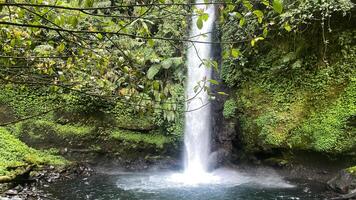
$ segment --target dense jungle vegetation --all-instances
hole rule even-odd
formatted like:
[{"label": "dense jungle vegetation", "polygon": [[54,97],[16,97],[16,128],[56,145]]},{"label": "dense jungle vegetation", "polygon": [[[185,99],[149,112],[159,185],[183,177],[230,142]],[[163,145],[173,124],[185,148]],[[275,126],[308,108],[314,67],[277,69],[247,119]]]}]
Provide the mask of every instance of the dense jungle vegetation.
[{"label": "dense jungle vegetation", "polygon": [[[196,42],[189,34],[190,21],[195,3],[179,0],[140,1],[124,0],[97,1],[89,0],[0,0],[0,176],[11,176],[12,169],[29,164],[41,165],[45,164],[62,165],[69,162],[59,156],[62,148],[85,148],[98,152],[109,152],[115,155],[133,157],[140,155],[148,157],[178,155],[183,137],[183,124],[185,109],[184,87],[186,76],[186,48]],[[228,0],[215,3],[219,14],[214,41],[222,47],[221,60],[201,60],[219,74],[221,80],[201,80],[210,84],[226,85],[228,92],[210,91],[212,101],[219,96],[226,96],[223,114],[226,119],[239,124],[241,131],[237,134],[245,152],[252,153],[273,149],[314,151],[334,156],[356,154],[356,17],[354,2],[350,0]],[[197,11],[199,18],[193,24],[201,28],[209,16],[201,11]],[[210,90],[202,83],[198,83],[197,90]]]}]

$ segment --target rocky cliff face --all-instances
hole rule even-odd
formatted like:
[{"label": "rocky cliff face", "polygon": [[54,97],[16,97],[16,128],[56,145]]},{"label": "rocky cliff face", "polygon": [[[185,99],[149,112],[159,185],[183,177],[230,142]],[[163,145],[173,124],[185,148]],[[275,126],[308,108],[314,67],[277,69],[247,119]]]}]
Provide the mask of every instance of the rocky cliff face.
[{"label": "rocky cliff face", "polygon": [[[216,80],[220,83],[217,85],[211,85],[212,92],[216,94],[215,99],[211,101],[212,116],[212,120],[211,124],[212,128],[212,156],[214,161],[217,166],[222,165],[230,162],[233,156],[234,150],[238,143],[238,137],[239,133],[238,126],[238,122],[237,118],[230,119],[226,119],[223,114],[225,101],[228,99],[228,95],[222,95],[217,93],[222,92],[226,94],[230,94],[232,92],[231,89],[226,86],[220,76],[221,72],[214,70],[213,72],[212,79]],[[219,44],[214,44],[213,51],[213,59],[219,63],[219,70],[221,67],[221,48]],[[219,37],[218,32],[214,32],[215,41],[220,41]]]}]

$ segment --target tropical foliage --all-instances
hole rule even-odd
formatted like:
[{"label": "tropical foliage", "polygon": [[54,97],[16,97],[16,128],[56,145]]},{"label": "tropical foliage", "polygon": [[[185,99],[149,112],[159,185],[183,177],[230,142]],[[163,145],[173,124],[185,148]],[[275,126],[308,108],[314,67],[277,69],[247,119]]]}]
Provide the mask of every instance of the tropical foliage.
[{"label": "tropical foliage", "polygon": [[[14,164],[43,163],[59,163],[60,159],[30,148],[17,139],[26,136],[42,141],[51,134],[64,141],[79,141],[95,140],[115,142],[135,148],[146,145],[160,149],[170,145],[176,147],[182,139],[186,98],[184,94],[186,47],[196,43],[196,36],[189,36],[190,25],[201,29],[209,18],[208,14],[196,7],[197,3],[180,0],[138,1],[128,0],[104,0],[100,1],[86,0],[0,0],[0,126],[7,126],[0,131],[0,161],[6,161],[0,168],[0,174],[6,174],[7,167]],[[329,153],[354,153],[356,148],[355,119],[355,70],[356,54],[355,9],[351,0],[258,0],[227,0],[222,2],[205,3],[214,4],[219,14],[213,43],[222,47],[221,60],[201,60],[203,64],[214,69],[214,73],[219,74],[224,84],[228,87],[229,95],[219,91],[209,91],[213,101],[216,95],[228,96],[222,113],[227,120],[240,122],[242,131],[239,136],[247,152],[263,151],[272,148],[297,150],[303,149]],[[93,149],[97,150],[105,147],[91,143]],[[218,80],[206,80],[212,85],[220,84]],[[197,16],[195,21],[191,22],[192,15]]]}]

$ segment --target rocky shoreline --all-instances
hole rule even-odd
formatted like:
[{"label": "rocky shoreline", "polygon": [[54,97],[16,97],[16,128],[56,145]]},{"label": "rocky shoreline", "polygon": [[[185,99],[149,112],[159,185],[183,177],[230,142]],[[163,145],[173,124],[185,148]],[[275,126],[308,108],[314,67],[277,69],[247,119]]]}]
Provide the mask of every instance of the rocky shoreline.
[{"label": "rocky shoreline", "polygon": [[77,163],[61,168],[57,168],[53,166],[47,166],[40,169],[36,169],[31,172],[28,177],[25,177],[21,179],[7,183],[0,184],[0,188],[3,193],[0,193],[0,200],[50,200],[50,197],[39,188],[50,187],[51,183],[62,180],[67,179],[72,179],[80,177],[88,177],[95,173],[93,169],[89,165],[85,163]]}]

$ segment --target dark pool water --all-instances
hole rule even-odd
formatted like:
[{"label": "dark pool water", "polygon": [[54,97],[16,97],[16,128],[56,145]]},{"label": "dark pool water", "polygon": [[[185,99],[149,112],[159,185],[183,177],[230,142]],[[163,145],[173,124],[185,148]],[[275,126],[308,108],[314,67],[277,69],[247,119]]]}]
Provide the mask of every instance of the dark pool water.
[{"label": "dark pool water", "polygon": [[[324,199],[323,194],[326,190],[323,184],[299,180],[297,181],[290,181],[287,183],[295,186],[293,187],[284,187],[284,183],[275,185],[262,184],[258,184],[258,178],[251,182],[247,181],[234,185],[217,185],[213,184],[209,185],[172,187],[173,183],[166,183],[157,178],[152,181],[152,176],[159,177],[160,174],[153,175],[150,173],[129,173],[107,174],[97,174],[88,178],[80,178],[72,180],[57,182],[47,187],[41,189],[49,195],[50,199],[65,200],[157,200],[247,200],[301,200]],[[259,180],[264,181],[269,180],[261,176]]]}]

